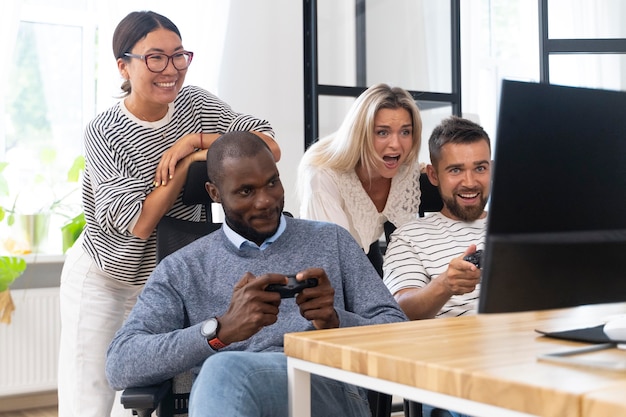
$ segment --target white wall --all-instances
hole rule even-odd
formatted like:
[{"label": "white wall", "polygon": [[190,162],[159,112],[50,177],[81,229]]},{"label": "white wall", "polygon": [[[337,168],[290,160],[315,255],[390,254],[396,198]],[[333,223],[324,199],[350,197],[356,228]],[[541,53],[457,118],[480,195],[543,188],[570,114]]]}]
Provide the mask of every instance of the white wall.
[{"label": "white wall", "polygon": [[297,164],[304,150],[303,65],[302,2],[291,0],[273,0],[269,2],[234,0],[231,4],[224,43],[224,52],[220,65],[218,95],[239,111],[246,112],[270,120],[275,130],[277,140],[281,148],[282,156],[278,165],[286,193],[285,209],[297,215],[298,211],[294,188]]},{"label": "white wall", "polygon": [[[206,38],[206,46],[195,44],[189,48],[198,53],[221,47],[221,62],[201,63],[212,68],[208,73],[216,76],[213,87],[206,79],[198,78],[198,67],[189,70],[188,81],[210,89],[238,110],[266,118],[274,126],[282,154],[279,167],[286,192],[285,209],[297,215],[298,211],[295,184],[298,163],[304,150],[303,55],[303,13],[301,0],[232,0],[228,2],[215,0],[203,6],[208,10],[219,10],[225,20],[219,23],[223,30],[217,34],[213,29],[213,38]],[[320,1],[318,5],[320,32],[320,45],[327,41],[324,37],[333,34],[332,50],[325,49],[325,54],[320,53],[320,83],[353,85],[354,81],[354,2],[344,0],[340,4],[333,1]],[[408,74],[406,69],[396,74],[392,71],[394,66],[415,68],[404,61],[414,56],[428,56],[427,48],[412,43],[410,47],[424,52],[410,55],[403,52],[405,45],[398,41],[393,52],[376,66],[377,56],[368,56],[368,83],[387,82],[407,88],[408,83],[429,85],[434,89],[438,85],[428,78],[437,78],[425,68]],[[381,51],[389,49],[388,38],[376,33],[389,28],[392,17],[375,13],[378,21],[369,21],[367,30],[374,34],[368,37],[368,49]],[[422,9],[423,1],[417,1],[411,5],[408,19],[429,20],[420,14],[441,12],[440,6]],[[348,107],[331,105],[319,110],[332,113],[324,121],[338,126]],[[440,119],[441,115],[429,124],[425,113],[424,138]],[[179,24],[186,48],[190,39],[184,26],[188,21]],[[320,134],[329,134],[320,125]],[[417,33],[410,38],[425,38]],[[397,40],[408,39],[398,34]],[[346,99],[344,104],[349,105],[352,99]],[[403,20],[399,27],[408,26]],[[214,36],[219,39],[217,47]],[[384,45],[375,45],[377,40]],[[388,22],[381,26],[379,21]],[[230,6],[225,10],[224,3]]]},{"label": "white wall", "polygon": [[248,113],[270,120],[275,130],[277,139],[282,151],[282,158],[278,165],[286,191],[286,210],[297,213],[294,186],[297,164],[304,150],[302,1],[298,0],[273,0],[269,1],[247,0],[179,0],[174,2],[162,0],[114,0],[107,2],[95,2],[96,14],[106,19],[99,18],[100,38],[106,48],[100,48],[98,84],[99,93],[98,112],[106,109],[114,102],[121,83],[109,45],[115,25],[127,14],[136,10],[152,10],[168,17],[176,24],[181,32],[184,47],[195,53],[193,62],[187,74],[186,83],[200,86],[212,92],[228,103],[237,111]]}]

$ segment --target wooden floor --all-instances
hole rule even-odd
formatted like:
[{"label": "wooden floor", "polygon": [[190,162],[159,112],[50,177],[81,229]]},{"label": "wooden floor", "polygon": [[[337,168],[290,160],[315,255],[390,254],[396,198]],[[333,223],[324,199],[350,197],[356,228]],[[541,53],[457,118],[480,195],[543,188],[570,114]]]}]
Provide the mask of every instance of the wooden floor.
[{"label": "wooden floor", "polygon": [[48,391],[35,393],[20,394],[12,396],[8,396],[0,398],[0,417],[58,417],[57,394],[56,390],[52,391]]},{"label": "wooden floor", "polygon": [[[42,408],[26,410],[18,411],[10,411],[0,412],[0,417],[58,417],[57,406]],[[391,414],[391,417],[404,417],[404,412],[395,412]]]},{"label": "wooden floor", "polygon": [[[0,411],[0,417],[59,417],[58,414],[57,405],[53,406],[31,409],[15,411]],[[391,414],[391,417],[404,417],[404,413],[400,411],[401,412],[395,412]]]},{"label": "wooden floor", "polygon": [[0,412],[0,417],[58,417],[57,405],[51,407],[39,408],[26,410],[16,411],[8,411]]}]

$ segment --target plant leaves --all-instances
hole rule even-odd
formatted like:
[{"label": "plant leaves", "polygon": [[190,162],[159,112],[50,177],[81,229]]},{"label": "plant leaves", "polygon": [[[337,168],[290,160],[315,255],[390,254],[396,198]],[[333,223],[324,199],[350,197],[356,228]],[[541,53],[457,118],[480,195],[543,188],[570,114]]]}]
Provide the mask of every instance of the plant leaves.
[{"label": "plant leaves", "polygon": [[27,266],[26,262],[23,258],[19,257],[9,256],[0,256],[0,292],[6,290],[13,282],[16,279],[23,274]]},{"label": "plant leaves", "polygon": [[4,175],[2,172],[6,167],[9,164],[6,162],[0,162],[0,196],[8,196],[9,192],[8,183]]},{"label": "plant leaves", "polygon": [[55,149],[51,147],[45,147],[40,150],[39,155],[40,160],[42,164],[47,165],[52,165],[56,159],[57,153],[56,149]]},{"label": "plant leaves", "polygon": [[84,156],[80,155],[81,156],[76,157],[73,163],[68,172],[67,177],[67,182],[77,182],[79,178],[80,174],[85,168],[85,160]]}]

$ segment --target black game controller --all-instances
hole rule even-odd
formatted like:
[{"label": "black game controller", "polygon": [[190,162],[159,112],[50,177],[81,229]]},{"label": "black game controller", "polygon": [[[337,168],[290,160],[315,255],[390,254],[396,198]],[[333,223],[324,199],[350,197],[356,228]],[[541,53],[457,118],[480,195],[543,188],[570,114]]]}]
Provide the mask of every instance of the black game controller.
[{"label": "black game controller", "polygon": [[266,287],[266,291],[277,292],[281,294],[281,298],[292,298],[298,293],[302,291],[303,289],[318,286],[318,278],[308,278],[303,281],[297,281],[295,276],[291,276],[287,276],[288,280],[287,284],[270,284]]},{"label": "black game controller", "polygon": [[476,267],[480,269],[481,267],[482,253],[484,252],[481,250],[477,250],[475,253],[468,255],[463,258],[463,260],[473,263]]}]

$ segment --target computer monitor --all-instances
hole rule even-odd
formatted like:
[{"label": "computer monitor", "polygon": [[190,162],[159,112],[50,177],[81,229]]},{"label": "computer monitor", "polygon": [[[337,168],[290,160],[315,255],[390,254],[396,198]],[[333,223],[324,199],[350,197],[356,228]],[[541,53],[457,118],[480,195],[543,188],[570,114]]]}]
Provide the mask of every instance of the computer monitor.
[{"label": "computer monitor", "polygon": [[539,310],[609,302],[626,301],[626,92],[589,89],[504,80],[502,87],[494,156],[494,164],[478,313],[488,313]]}]

